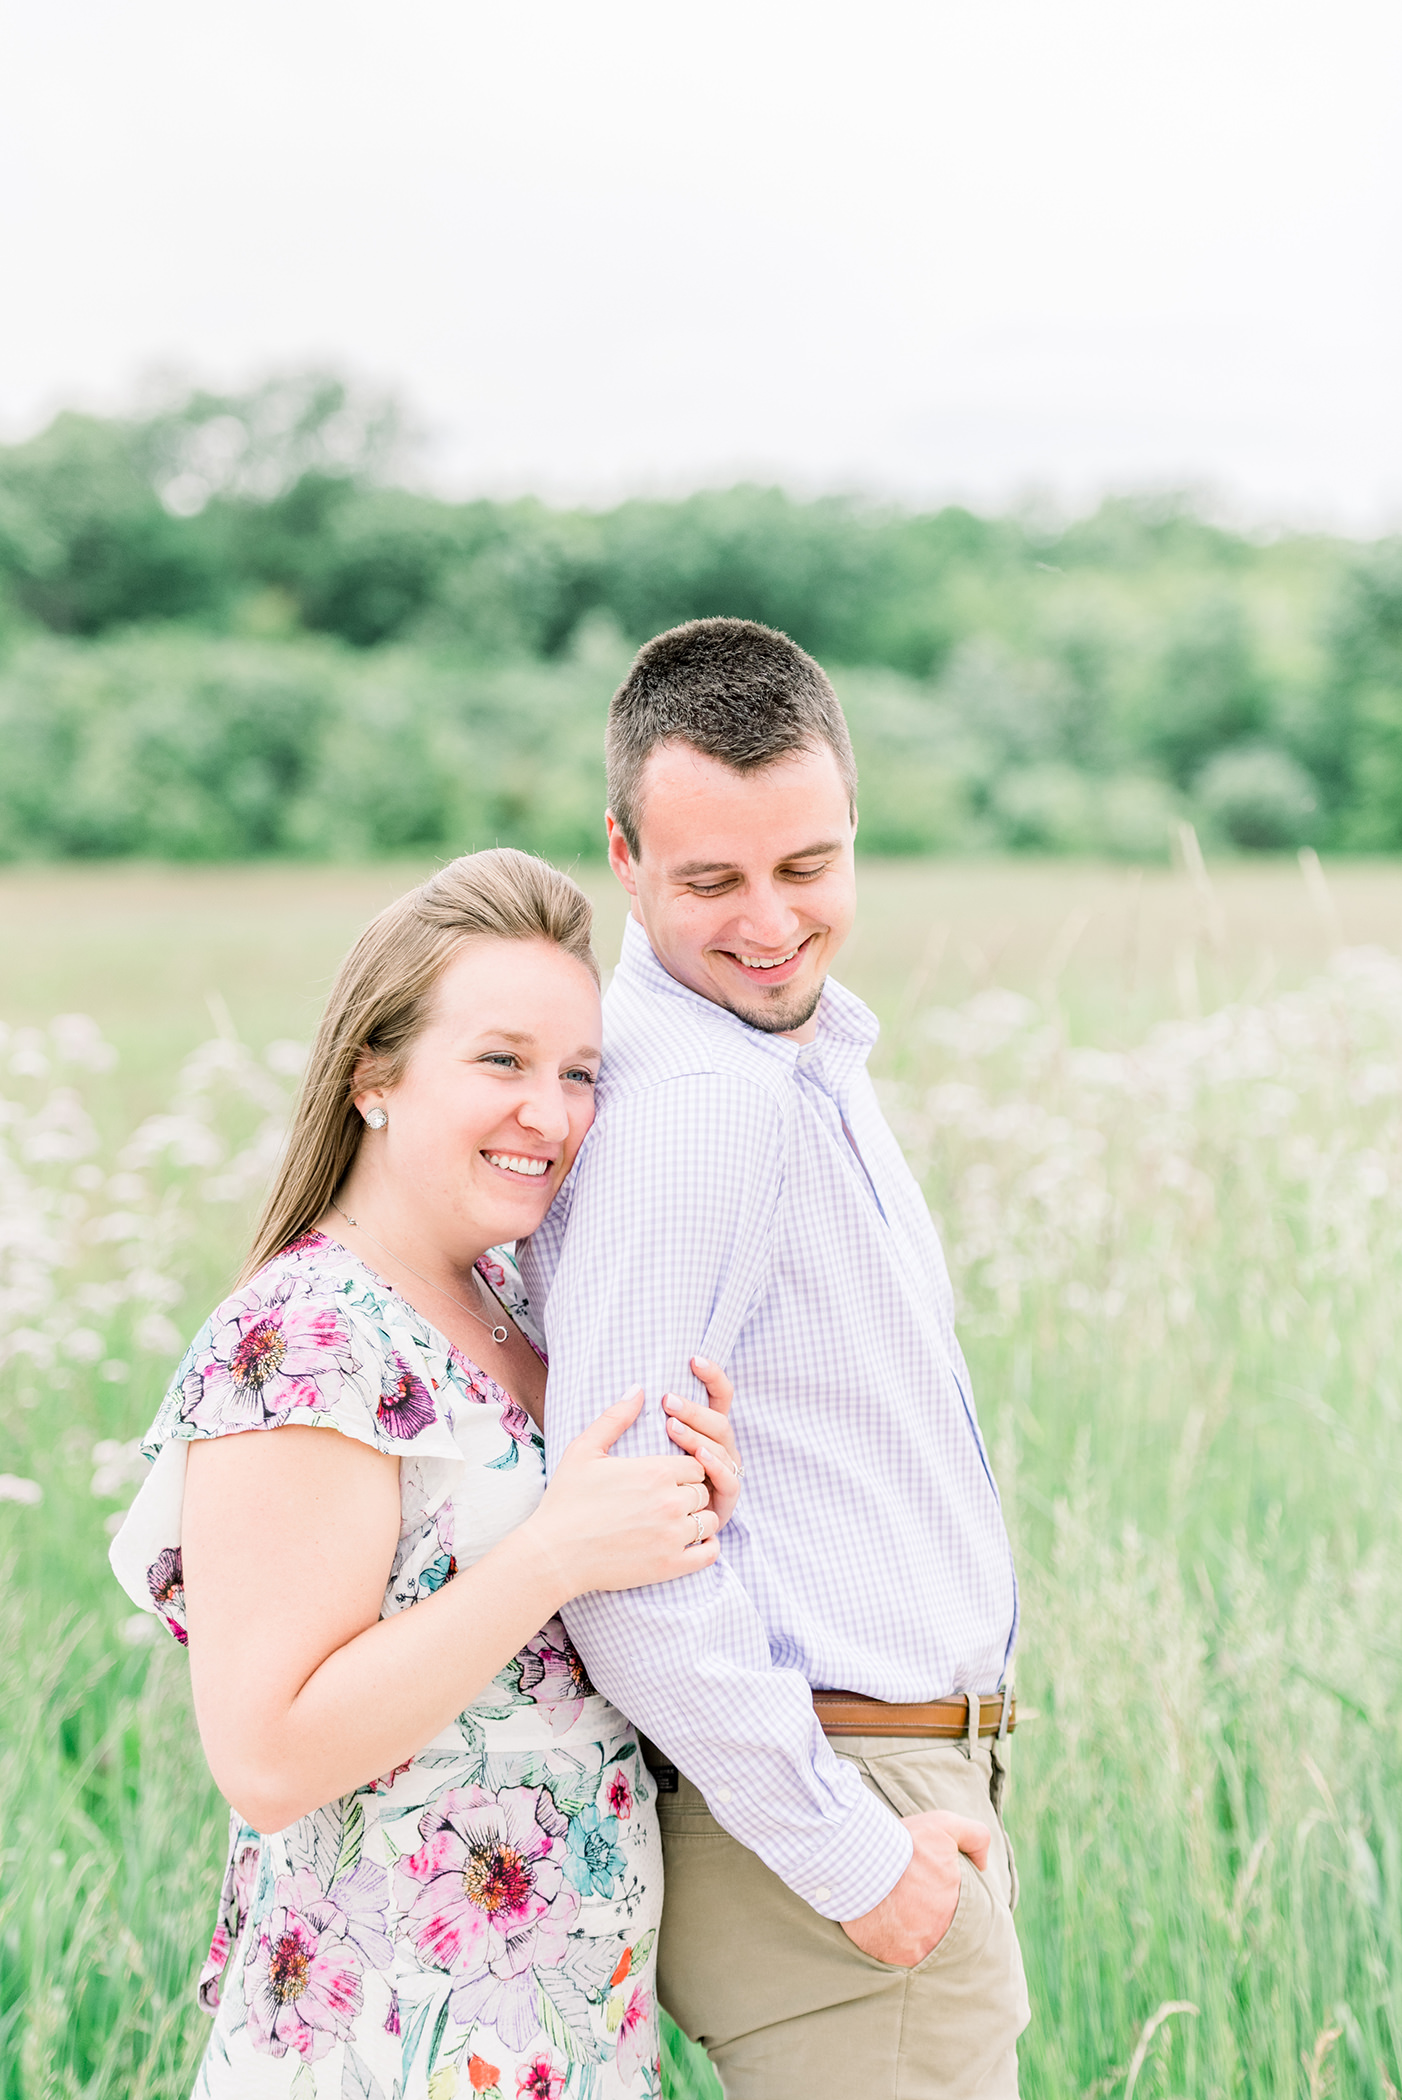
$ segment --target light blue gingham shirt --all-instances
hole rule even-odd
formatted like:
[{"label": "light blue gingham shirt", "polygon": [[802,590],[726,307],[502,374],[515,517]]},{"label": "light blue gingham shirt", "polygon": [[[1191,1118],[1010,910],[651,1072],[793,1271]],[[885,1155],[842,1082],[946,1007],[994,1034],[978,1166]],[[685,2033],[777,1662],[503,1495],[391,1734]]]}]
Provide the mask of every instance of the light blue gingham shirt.
[{"label": "light blue gingham shirt", "polygon": [[811,1045],[761,1033],[672,979],[633,920],[605,1004],[604,1064],[595,1123],[547,1219],[520,1251],[525,1283],[548,1339],[547,1463],[632,1382],[645,1384],[646,1410],[617,1448],[626,1453],[669,1453],[661,1395],[700,1392],[687,1366],[692,1353],[723,1363],[735,1383],[734,1423],[745,1466],[744,1491],[715,1566],[666,1585],[576,1598],[563,1615],[595,1683],[696,1783],[716,1818],[822,1915],[850,1920],[878,1904],[906,1868],[912,1847],[902,1825],[828,1745],[814,1717],[809,1688],[834,1687],[900,1703],[1000,1685],[1016,1634],[1016,1591],[1010,1549],[954,1326],[950,1279],[926,1204],[878,1107],[866,1066],[878,1025],[862,1001],[829,979]]}]

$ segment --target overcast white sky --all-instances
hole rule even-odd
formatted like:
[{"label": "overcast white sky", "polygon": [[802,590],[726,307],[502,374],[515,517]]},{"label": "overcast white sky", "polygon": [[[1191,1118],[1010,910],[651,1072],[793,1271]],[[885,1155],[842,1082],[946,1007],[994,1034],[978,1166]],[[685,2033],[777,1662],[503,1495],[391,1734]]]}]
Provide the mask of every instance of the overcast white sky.
[{"label": "overcast white sky", "polygon": [[117,405],[156,364],[222,383],[317,359],[400,388],[431,434],[426,468],[441,485],[592,499],[756,476],[794,485],[1002,503],[1036,488],[1079,505],[1106,487],[1204,483],[1246,515],[1371,526],[1402,521],[1402,9],[1395,0],[714,0],[703,6],[622,0],[489,7],[473,0],[0,0],[0,429],[15,436],[64,402]]}]

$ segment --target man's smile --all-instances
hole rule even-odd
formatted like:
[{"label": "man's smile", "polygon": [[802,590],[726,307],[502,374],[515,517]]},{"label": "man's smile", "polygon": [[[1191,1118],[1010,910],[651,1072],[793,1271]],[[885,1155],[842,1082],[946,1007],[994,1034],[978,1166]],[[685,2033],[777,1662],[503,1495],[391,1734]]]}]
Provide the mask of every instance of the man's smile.
[{"label": "man's smile", "polygon": [[748,977],[774,984],[788,982],[802,966],[813,943],[818,937],[816,933],[808,936],[794,948],[772,957],[758,955],[717,947],[712,952],[737,968]]}]

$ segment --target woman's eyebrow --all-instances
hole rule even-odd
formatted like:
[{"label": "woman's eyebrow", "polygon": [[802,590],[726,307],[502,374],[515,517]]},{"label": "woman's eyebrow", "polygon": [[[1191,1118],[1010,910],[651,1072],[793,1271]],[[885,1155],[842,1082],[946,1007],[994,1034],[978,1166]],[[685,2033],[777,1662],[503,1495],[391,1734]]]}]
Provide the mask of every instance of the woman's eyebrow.
[{"label": "woman's eyebrow", "polygon": [[[536,1047],[537,1039],[532,1033],[509,1029],[488,1027],[472,1039],[474,1043],[507,1043],[521,1047]],[[602,1054],[601,1049],[592,1045],[586,1045],[570,1053],[570,1057],[600,1061]]]}]

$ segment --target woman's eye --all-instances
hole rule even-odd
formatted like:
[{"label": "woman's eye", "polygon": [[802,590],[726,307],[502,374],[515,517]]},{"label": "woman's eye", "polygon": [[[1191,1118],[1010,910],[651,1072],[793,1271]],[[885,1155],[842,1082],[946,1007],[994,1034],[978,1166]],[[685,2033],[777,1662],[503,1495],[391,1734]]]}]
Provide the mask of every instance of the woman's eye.
[{"label": "woman's eye", "polygon": [[513,1070],[517,1067],[517,1059],[510,1053],[489,1053],[481,1061],[498,1068]]},{"label": "woman's eye", "polygon": [[573,1082],[583,1084],[592,1088],[596,1083],[594,1074],[585,1068],[573,1068],[564,1073],[565,1078]]}]

